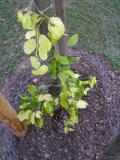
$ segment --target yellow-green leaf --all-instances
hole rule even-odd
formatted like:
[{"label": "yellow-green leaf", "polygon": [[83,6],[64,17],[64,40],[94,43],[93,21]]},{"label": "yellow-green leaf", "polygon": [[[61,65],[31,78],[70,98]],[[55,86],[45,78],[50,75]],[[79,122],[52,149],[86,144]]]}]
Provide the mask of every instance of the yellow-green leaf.
[{"label": "yellow-green leaf", "polygon": [[43,94],[40,94],[38,97],[38,101],[41,102],[45,100],[45,98]]},{"label": "yellow-green leaf", "polygon": [[36,118],[40,118],[41,116],[41,112],[40,111],[36,111]]},{"label": "yellow-green leaf", "polygon": [[64,25],[61,19],[57,17],[51,17],[48,25],[48,29],[50,34],[52,38],[51,39],[53,38],[54,39],[58,40],[64,35],[65,29]]},{"label": "yellow-green leaf", "polygon": [[32,114],[32,111],[30,110],[26,110],[28,111],[20,111],[18,115],[19,120],[21,121],[28,120],[29,119],[31,114]]},{"label": "yellow-green leaf", "polygon": [[51,94],[45,94],[44,96],[46,101],[53,101],[53,98]]},{"label": "yellow-green leaf", "polygon": [[53,98],[51,94],[43,94],[45,95],[41,94],[38,96],[38,101],[46,101],[44,100],[49,101],[53,101]]},{"label": "yellow-green leaf", "polygon": [[35,124],[35,121],[36,115],[34,111],[31,116],[31,120],[30,118],[31,124]]},{"label": "yellow-green leaf", "polygon": [[22,12],[23,11],[18,11],[18,18],[19,22],[25,22],[25,18]]},{"label": "yellow-green leaf", "polygon": [[83,100],[79,100],[76,105],[78,107],[76,108],[82,109],[86,108],[88,105],[88,103],[87,102]]},{"label": "yellow-green leaf", "polygon": [[40,35],[39,40],[39,46],[40,44],[39,51],[39,55],[42,60],[46,60],[47,58],[47,54],[51,49],[52,45],[49,39],[44,35]]},{"label": "yellow-green leaf", "polygon": [[38,69],[40,66],[40,62],[36,57],[32,56],[30,56],[30,61],[33,68]]},{"label": "yellow-green leaf", "polygon": [[36,92],[37,91],[37,87],[33,85],[29,86],[27,90],[29,94],[30,93],[31,94]]},{"label": "yellow-green leaf", "polygon": [[89,82],[90,87],[93,88],[93,87],[97,82],[96,77],[91,77],[90,81]]},{"label": "yellow-green leaf", "polygon": [[69,47],[72,47],[76,45],[78,41],[78,34],[74,34],[68,41],[67,44]]},{"label": "yellow-green leaf", "polygon": [[35,39],[31,39],[27,41],[24,43],[24,50],[25,54],[29,54],[28,55],[32,53],[36,48],[36,40]]},{"label": "yellow-green leaf", "polygon": [[59,98],[55,98],[54,102],[55,100],[55,105],[58,105],[59,103]]},{"label": "yellow-green leaf", "polygon": [[32,74],[36,76],[43,75],[47,73],[48,71],[48,67],[46,65],[42,65],[39,69],[35,70],[32,71]]},{"label": "yellow-green leaf", "polygon": [[26,40],[27,39],[30,39],[35,36],[35,31],[33,29],[32,31],[28,31],[25,35]]},{"label": "yellow-green leaf", "polygon": [[18,18],[19,20],[22,24],[24,29],[34,29],[37,23],[41,21],[40,20],[43,18],[41,17],[36,13],[31,11],[29,11],[26,13],[23,12],[25,11],[18,11]]}]

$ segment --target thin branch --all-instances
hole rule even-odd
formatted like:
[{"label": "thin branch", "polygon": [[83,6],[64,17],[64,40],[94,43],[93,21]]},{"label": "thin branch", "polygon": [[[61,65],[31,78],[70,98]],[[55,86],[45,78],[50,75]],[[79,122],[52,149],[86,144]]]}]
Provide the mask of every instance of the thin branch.
[{"label": "thin branch", "polygon": [[28,7],[24,10],[28,10],[31,9],[32,6],[34,2],[34,0],[32,0],[28,5]]},{"label": "thin branch", "polygon": [[49,58],[51,59],[46,60],[46,62],[50,62],[55,58],[53,57]]},{"label": "thin branch", "polygon": [[39,14],[43,16],[49,20],[49,17],[41,11],[40,11],[35,2],[34,0],[35,9],[36,8],[39,13]]},{"label": "thin branch", "polygon": [[47,11],[53,7],[53,4],[50,5],[50,6],[45,9],[46,10],[40,11],[43,13]]}]

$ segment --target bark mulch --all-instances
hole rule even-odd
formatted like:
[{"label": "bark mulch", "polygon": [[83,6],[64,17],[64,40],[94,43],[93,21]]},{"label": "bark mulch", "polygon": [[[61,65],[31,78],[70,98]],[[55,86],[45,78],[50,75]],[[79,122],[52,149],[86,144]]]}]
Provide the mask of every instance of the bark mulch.
[{"label": "bark mulch", "polygon": [[[90,55],[82,51],[70,51],[69,54],[77,54],[81,56],[81,58],[79,62],[72,65],[74,70],[80,73],[85,79],[91,76],[96,76],[97,80],[97,84],[92,91],[91,90],[86,98],[89,104],[88,108],[84,110],[81,110],[79,124],[75,125],[75,131],[65,135],[63,131],[63,125],[62,120],[58,117],[49,118],[42,129],[37,129],[33,126],[29,127],[29,131],[26,137],[18,140],[15,136],[10,133],[8,129],[4,128],[6,145],[7,149],[10,153],[9,159],[14,155],[15,159],[20,160],[99,160],[102,153],[106,147],[111,141],[115,135],[119,132],[120,124],[120,108],[119,104],[120,100],[120,72],[111,69],[110,65],[105,63],[104,59],[97,55]],[[2,89],[3,92],[6,96],[15,109],[19,106],[19,95],[23,93],[28,85],[32,82],[33,77],[31,75],[30,70],[29,63],[25,61],[17,67],[15,74],[8,80]],[[45,80],[40,79],[41,83]]]}]

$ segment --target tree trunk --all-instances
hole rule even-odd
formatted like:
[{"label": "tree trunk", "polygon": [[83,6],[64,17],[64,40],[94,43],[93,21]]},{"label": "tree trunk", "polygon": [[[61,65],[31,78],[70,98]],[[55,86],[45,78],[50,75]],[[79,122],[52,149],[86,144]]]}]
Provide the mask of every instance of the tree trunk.
[{"label": "tree trunk", "polygon": [[0,121],[2,121],[12,132],[14,134],[19,138],[23,137],[25,136],[27,132],[27,128],[24,123],[20,122],[17,116],[17,113],[15,111],[6,99],[2,94],[0,91]]},{"label": "tree trunk", "polygon": [[[64,0],[55,0],[56,13],[56,17],[57,15],[60,19],[61,17],[61,19],[65,25],[65,13]],[[59,44],[59,50],[61,54],[61,55],[65,55],[67,51],[66,39],[64,35],[59,41],[58,46]]]},{"label": "tree trunk", "polygon": [[[49,73],[47,76],[47,78],[49,82],[50,84],[51,82],[51,87],[49,87],[49,93],[53,94],[51,95],[55,97],[59,96],[60,91],[60,87],[56,86],[59,84],[59,79],[55,80],[51,80],[50,77]],[[34,0],[35,4],[35,6],[38,8],[35,8],[36,12],[45,10],[47,8],[52,4],[52,0]],[[55,0],[56,10],[56,15],[61,18],[63,22],[65,22],[64,15],[64,1],[62,0]],[[66,51],[66,43],[64,37],[62,37],[61,40],[60,40],[58,45],[59,45],[58,47],[61,54],[64,55]],[[47,34],[48,31],[46,23],[42,23],[40,26],[40,32],[43,34]],[[47,10],[45,14],[49,15],[48,16],[50,15],[53,8],[48,10]],[[53,55],[53,53],[50,54]]]}]

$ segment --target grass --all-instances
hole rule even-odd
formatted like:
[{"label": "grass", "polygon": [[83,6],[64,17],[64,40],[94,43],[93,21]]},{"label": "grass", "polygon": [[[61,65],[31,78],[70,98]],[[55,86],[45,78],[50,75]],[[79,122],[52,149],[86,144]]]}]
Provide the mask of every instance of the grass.
[{"label": "grass", "polygon": [[97,53],[105,55],[106,58],[112,63],[115,68],[120,68],[120,17],[120,1],[118,0],[71,0],[67,0],[67,6],[66,4],[67,12],[67,24],[68,32],[72,34],[73,33],[79,33],[79,47],[91,53]]},{"label": "grass", "polygon": [[[20,62],[22,56],[21,55],[22,53],[21,40],[23,36],[23,34],[17,20],[17,14],[18,4],[16,0],[4,1],[6,0],[0,0],[0,83],[7,77],[9,77],[13,72],[16,65],[16,64]],[[22,3],[20,1],[19,3],[19,7],[20,7]]]},{"label": "grass", "polygon": [[[65,0],[66,4],[66,8],[67,28],[69,33],[71,34],[75,33],[79,33],[79,47],[92,53],[98,53],[102,54],[112,63],[115,68],[120,68],[120,35],[119,37],[120,31],[120,0]],[[25,0],[0,0],[0,84],[7,77],[9,77],[14,71],[16,64],[22,60],[23,55],[22,44],[22,40],[24,36],[20,25],[17,20],[17,10],[25,5]]]}]

